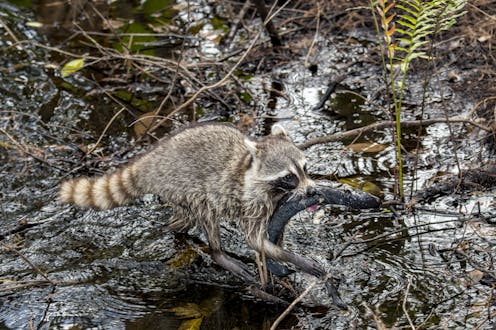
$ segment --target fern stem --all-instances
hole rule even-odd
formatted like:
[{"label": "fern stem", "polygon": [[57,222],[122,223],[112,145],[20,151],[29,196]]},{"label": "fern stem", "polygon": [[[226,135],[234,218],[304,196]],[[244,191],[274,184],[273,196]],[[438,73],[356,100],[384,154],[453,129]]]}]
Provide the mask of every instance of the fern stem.
[{"label": "fern stem", "polygon": [[398,180],[397,183],[398,193],[401,199],[404,199],[403,168],[401,141],[402,134],[401,131],[401,119],[402,97],[403,97],[406,74],[403,74],[401,84],[398,89],[395,77],[395,71],[393,65],[393,58],[391,57],[389,58],[390,64],[390,68],[391,91],[393,99],[393,103],[395,112],[395,120],[396,124],[395,128],[396,136],[395,134],[396,146],[396,156]]},{"label": "fern stem", "polygon": [[403,166],[401,144],[401,138],[402,134],[401,129],[401,114],[402,104],[404,93],[404,88],[406,81],[406,72],[403,72],[403,74],[397,102],[395,102],[396,127],[397,141],[397,153],[398,161],[397,159],[398,170],[399,192],[400,197],[403,201],[405,197],[404,189],[403,170]]}]

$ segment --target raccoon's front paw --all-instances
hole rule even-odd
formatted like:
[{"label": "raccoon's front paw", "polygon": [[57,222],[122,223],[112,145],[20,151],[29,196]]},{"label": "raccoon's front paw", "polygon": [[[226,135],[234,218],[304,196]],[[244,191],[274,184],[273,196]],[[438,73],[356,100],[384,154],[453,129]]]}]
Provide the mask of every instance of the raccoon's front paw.
[{"label": "raccoon's front paw", "polygon": [[323,278],[326,274],[326,272],[322,265],[315,260],[309,258],[301,257],[297,255],[294,255],[298,258],[294,264],[306,273],[314,276],[318,278]]}]

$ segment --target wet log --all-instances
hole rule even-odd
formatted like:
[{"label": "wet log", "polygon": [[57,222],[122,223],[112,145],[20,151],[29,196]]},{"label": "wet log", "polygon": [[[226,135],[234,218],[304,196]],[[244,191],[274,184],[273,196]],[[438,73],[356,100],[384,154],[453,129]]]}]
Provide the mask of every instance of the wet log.
[{"label": "wet log", "polygon": [[434,178],[433,183],[416,194],[410,203],[411,204],[422,202],[430,202],[436,198],[452,194],[458,192],[470,192],[476,190],[490,189],[496,185],[496,164],[491,162],[480,167],[471,169],[464,169],[458,174],[447,174]]}]

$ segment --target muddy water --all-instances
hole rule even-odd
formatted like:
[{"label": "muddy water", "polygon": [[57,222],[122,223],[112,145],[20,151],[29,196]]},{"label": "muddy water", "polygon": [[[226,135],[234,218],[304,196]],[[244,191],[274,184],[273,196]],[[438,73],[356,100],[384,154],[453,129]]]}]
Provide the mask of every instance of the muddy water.
[{"label": "muddy water", "polygon": [[[98,103],[77,91],[93,89],[93,82],[81,75],[63,79],[47,64],[54,60],[45,49],[31,46],[12,47],[10,38],[2,33],[0,56],[0,129],[1,234],[28,223],[34,226],[3,237],[0,258],[0,327],[9,329],[38,328],[86,328],[173,329],[201,324],[202,329],[266,329],[285,308],[256,300],[238,280],[212,263],[202,232],[193,229],[188,235],[171,234],[165,230],[170,210],[149,195],[130,206],[99,212],[57,205],[54,201],[58,183],[73,171],[78,174],[98,174],[126,162],[137,152],[124,122],[109,137],[93,159],[82,161],[82,147],[94,143],[103,127],[95,124],[95,117],[105,123],[108,119],[104,109],[112,107],[106,99]],[[285,238],[287,249],[316,258],[340,279],[339,291],[351,310],[339,311],[318,284],[282,324],[282,328],[333,329],[392,327],[408,327],[410,323],[427,328],[490,328],[490,322],[484,323],[492,303],[491,288],[481,280],[469,285],[475,267],[460,257],[462,252],[483,268],[490,268],[495,245],[494,230],[475,215],[494,216],[494,191],[439,197],[408,215],[387,208],[379,212],[355,212],[334,207],[325,207],[316,212],[301,212],[288,226]],[[252,93],[260,96],[262,105],[271,98],[270,119],[260,120],[256,130],[262,133],[268,122],[277,121],[286,127],[296,142],[365,125],[386,118],[380,64],[367,60],[373,46],[366,33],[353,39],[335,37],[322,47],[314,61],[318,69],[313,73],[302,66],[302,58],[274,70],[273,76],[287,97],[273,97],[265,87],[274,83],[265,76],[251,78],[249,85]],[[375,188],[386,201],[392,198],[394,155],[390,131],[376,131],[360,139],[313,146],[306,151],[312,173],[357,181]],[[429,126],[422,134],[417,172],[413,181],[413,155],[407,155],[408,187],[421,188],[440,171],[456,172],[453,149],[466,165],[478,162],[485,147],[460,128],[456,145],[452,145],[445,124]],[[462,113],[471,107],[469,99],[452,91],[447,80],[442,85],[430,88],[426,116],[438,116],[441,112],[440,90],[449,101],[451,113]],[[2,11],[16,14],[1,18],[21,37],[47,42],[46,35],[24,25],[37,19],[30,11],[2,4]],[[225,224],[222,237],[229,252],[246,262],[255,270],[254,257],[235,226]],[[422,77],[413,75],[405,102],[409,105],[404,118],[418,118]],[[331,77],[344,73],[346,77],[322,111],[311,110],[319,102]],[[297,272],[290,280],[300,293],[315,279]],[[374,142],[385,147],[373,152],[358,151],[346,145]],[[408,145],[415,147],[418,139],[412,131]],[[14,250],[19,251],[30,263],[21,258]]]}]

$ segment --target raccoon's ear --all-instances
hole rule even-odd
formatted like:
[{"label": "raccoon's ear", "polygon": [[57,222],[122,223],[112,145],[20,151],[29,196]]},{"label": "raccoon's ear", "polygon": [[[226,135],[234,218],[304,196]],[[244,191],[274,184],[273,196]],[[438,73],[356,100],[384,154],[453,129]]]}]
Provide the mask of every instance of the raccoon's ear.
[{"label": "raccoon's ear", "polygon": [[281,137],[290,139],[286,131],[282,126],[278,124],[274,124],[271,129],[271,135]]},{"label": "raccoon's ear", "polygon": [[246,139],[245,137],[244,142],[250,153],[253,158],[257,158],[258,147],[257,146],[257,142],[254,141],[247,138]]}]

